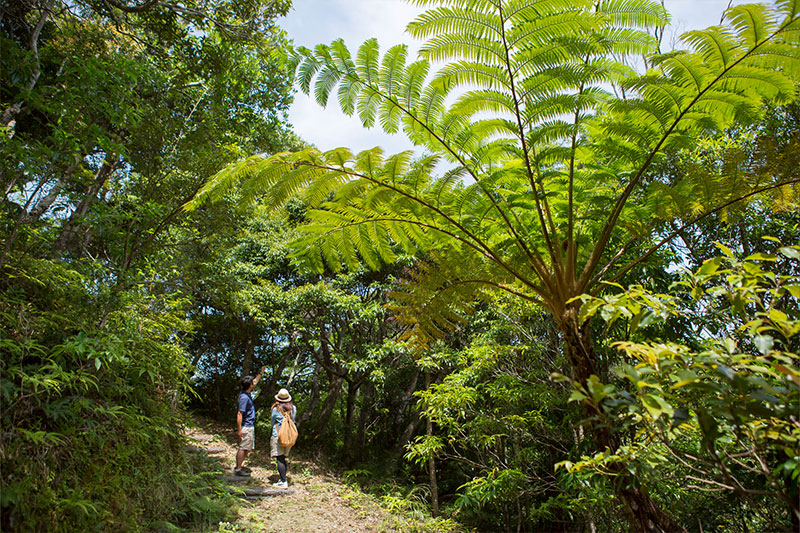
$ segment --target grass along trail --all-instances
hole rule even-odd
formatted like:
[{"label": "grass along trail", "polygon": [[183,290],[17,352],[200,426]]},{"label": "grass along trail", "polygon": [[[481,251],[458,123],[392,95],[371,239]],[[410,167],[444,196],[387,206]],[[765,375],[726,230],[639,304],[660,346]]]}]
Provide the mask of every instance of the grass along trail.
[{"label": "grass along trail", "polygon": [[[412,512],[395,502],[393,511],[382,506],[380,499],[344,482],[342,476],[326,465],[324,460],[309,453],[298,446],[288,458],[289,493],[284,495],[238,499],[237,516],[229,522],[220,524],[218,532],[295,532],[299,533],[318,532],[346,532],[351,533],[384,532],[442,532],[459,531],[451,521],[434,520]],[[187,428],[186,435],[192,448],[208,455],[216,465],[221,475],[232,476],[238,440],[234,430],[212,422],[197,420],[195,426]],[[273,489],[272,484],[279,479],[275,465],[269,456],[269,439],[257,434],[255,451],[250,454],[245,463],[252,471],[246,482],[230,483],[231,487]]]}]

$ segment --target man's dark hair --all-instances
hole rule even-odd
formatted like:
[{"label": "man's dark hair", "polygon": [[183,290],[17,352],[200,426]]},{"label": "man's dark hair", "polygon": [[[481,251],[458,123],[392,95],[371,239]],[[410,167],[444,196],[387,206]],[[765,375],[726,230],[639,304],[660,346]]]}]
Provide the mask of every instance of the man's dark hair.
[{"label": "man's dark hair", "polygon": [[254,380],[253,376],[249,375],[245,375],[247,376],[242,377],[240,382],[241,384],[241,389],[244,393],[245,392],[249,389],[252,384]]}]

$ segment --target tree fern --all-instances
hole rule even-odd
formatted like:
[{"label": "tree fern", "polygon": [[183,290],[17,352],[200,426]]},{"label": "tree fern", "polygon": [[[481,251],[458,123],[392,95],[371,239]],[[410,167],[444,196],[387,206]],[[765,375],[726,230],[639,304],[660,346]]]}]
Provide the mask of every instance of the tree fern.
[{"label": "tree fern", "polygon": [[[588,330],[578,318],[582,293],[599,290],[601,280],[617,278],[634,264],[616,265],[631,243],[653,239],[652,251],[674,236],[651,238],[660,221],[680,218],[680,226],[764,191],[796,183],[798,176],[774,176],[747,181],[720,174],[708,182],[666,183],[649,173],[668,151],[692,146],[701,137],[756,117],[764,102],[787,102],[795,98],[800,77],[800,0],[734,7],[726,11],[722,25],[682,36],[689,49],[661,53],[651,31],[669,21],[660,3],[652,0],[419,0],[414,3],[431,8],[408,25],[409,34],[426,40],[416,61],[408,62],[406,47],[397,46],[380,55],[376,40],[367,41],[352,55],[341,41],[298,51],[297,84],[324,106],[335,100],[346,114],[357,114],[366,127],[378,125],[387,132],[402,131],[425,155],[415,160],[407,153],[386,157],[378,148],[355,154],[343,149],[256,156],[220,171],[198,195],[195,204],[239,182],[247,197],[275,206],[296,194],[308,201],[311,222],[295,246],[295,260],[314,269],[364,262],[373,267],[404,252],[425,257],[399,290],[399,316],[414,323],[419,339],[429,340],[457,322],[457,306],[467,309],[473,298],[494,290],[539,303],[552,313],[561,328],[576,378],[587,380],[594,364]],[[624,59],[644,55],[647,72],[636,73]],[[449,161],[451,170],[440,177],[433,174],[439,161]]]}]

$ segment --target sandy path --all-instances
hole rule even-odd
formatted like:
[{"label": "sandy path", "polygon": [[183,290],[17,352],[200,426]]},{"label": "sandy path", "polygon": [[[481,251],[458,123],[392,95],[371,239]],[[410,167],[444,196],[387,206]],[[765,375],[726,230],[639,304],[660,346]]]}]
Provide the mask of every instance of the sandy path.
[{"label": "sandy path", "polygon": [[[247,500],[243,499],[238,510],[238,519],[235,523],[238,530],[261,532],[388,532],[397,531],[393,525],[397,523],[389,513],[379,508],[373,501],[350,489],[336,475],[313,460],[299,447],[293,450],[288,462],[289,470],[288,474],[289,488],[295,491],[291,494]],[[235,462],[236,438],[232,430],[208,427],[202,428],[193,427],[186,431],[186,436],[195,440],[193,445],[204,450],[209,456],[218,460],[224,473],[230,475]],[[246,464],[253,470],[250,479],[245,485],[237,482],[236,486],[262,487],[271,488],[273,483],[279,479],[274,463],[269,459],[268,439],[256,437],[256,449],[248,458]]]}]

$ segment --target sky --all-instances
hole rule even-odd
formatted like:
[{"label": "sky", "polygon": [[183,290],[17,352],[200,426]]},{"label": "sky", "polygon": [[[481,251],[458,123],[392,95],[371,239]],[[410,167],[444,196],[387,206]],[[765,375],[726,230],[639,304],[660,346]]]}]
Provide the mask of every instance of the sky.
[{"label": "sky", "polygon": [[[320,43],[328,44],[338,38],[342,38],[353,53],[367,39],[377,37],[382,52],[401,41],[409,45],[409,60],[414,57],[413,53],[421,44],[404,33],[405,26],[423,10],[400,0],[294,0],[294,5],[287,16],[279,19],[279,24],[285,29],[295,45],[311,48]],[[345,116],[339,109],[336,100],[332,98],[327,108],[323,108],[310,97],[298,90],[289,112],[289,121],[299,136],[324,151],[337,147],[349,147],[354,153],[380,145],[389,154],[413,148],[401,133],[393,135],[383,133],[378,126],[368,129],[364,128],[358,118]],[[722,13],[730,5],[730,0],[665,0],[665,6],[672,16],[672,26],[676,34],[718,24]],[[666,49],[675,38],[667,37],[664,41]],[[746,3],[740,0],[733,0],[733,4]]]}]

